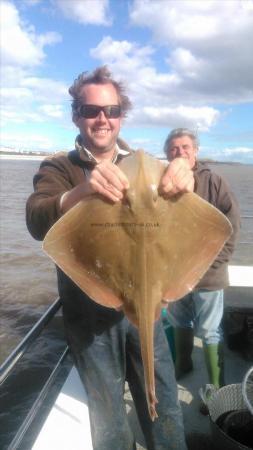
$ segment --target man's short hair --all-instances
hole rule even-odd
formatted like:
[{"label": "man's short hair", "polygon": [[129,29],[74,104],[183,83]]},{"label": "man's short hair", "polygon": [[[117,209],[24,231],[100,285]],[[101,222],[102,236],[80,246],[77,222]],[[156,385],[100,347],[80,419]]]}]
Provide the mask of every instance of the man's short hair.
[{"label": "man's short hair", "polygon": [[116,91],[119,99],[119,103],[121,107],[122,116],[126,116],[128,111],[131,109],[132,105],[130,100],[125,93],[125,87],[122,82],[118,82],[113,79],[109,70],[106,66],[102,66],[97,68],[92,72],[87,71],[83,72],[77,77],[72,85],[69,89],[69,93],[73,99],[71,106],[72,106],[72,114],[73,118],[79,117],[79,109],[82,104],[80,93],[83,87],[88,84],[112,84]]},{"label": "man's short hair", "polygon": [[164,151],[166,155],[168,150],[170,143],[173,139],[182,137],[187,136],[192,140],[195,148],[197,148],[199,147],[199,143],[198,138],[195,132],[187,128],[176,128],[171,131],[167,137],[164,146]]}]

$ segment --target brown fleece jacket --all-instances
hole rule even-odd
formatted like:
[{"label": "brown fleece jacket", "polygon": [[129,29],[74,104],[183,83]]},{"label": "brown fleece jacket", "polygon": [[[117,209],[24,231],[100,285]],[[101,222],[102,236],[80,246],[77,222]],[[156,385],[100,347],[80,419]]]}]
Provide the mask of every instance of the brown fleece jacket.
[{"label": "brown fleece jacket", "polygon": [[[70,190],[85,180],[85,169],[91,170],[97,164],[93,161],[81,159],[77,150],[73,150],[67,153],[60,152],[51,157],[49,157],[42,161],[39,170],[35,175],[33,181],[34,189],[34,193],[28,198],[26,206],[26,221],[28,230],[35,239],[39,240],[43,240],[47,232],[51,227],[62,215],[60,208],[60,201],[62,194]],[[122,139],[118,139],[117,143],[120,148],[127,151],[132,152],[126,143]],[[123,157],[120,153],[117,158],[117,164]]]},{"label": "brown fleece jacket", "polygon": [[233,228],[233,232],[214,262],[196,287],[196,289],[201,289],[216,290],[224,288],[228,285],[228,263],[233,253],[240,226],[240,218],[239,207],[233,193],[224,179],[209,168],[206,164],[199,162],[198,161],[194,169],[195,187],[195,193],[210,203],[218,209],[228,218],[231,223]]}]

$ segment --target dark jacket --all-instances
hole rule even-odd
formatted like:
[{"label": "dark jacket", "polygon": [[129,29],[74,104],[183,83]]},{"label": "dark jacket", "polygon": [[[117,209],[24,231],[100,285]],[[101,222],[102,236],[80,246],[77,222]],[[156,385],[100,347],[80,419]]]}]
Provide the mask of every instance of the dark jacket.
[{"label": "dark jacket", "polygon": [[224,288],[228,285],[228,263],[233,253],[240,226],[240,220],[239,207],[233,193],[224,179],[209,168],[205,163],[197,162],[197,163],[194,169],[195,187],[195,192],[201,197],[210,203],[218,209],[228,218],[232,225],[233,229],[233,233],[226,243],[216,259],[207,272],[197,285],[196,289],[200,289],[216,290]]},{"label": "dark jacket", "polygon": [[[61,152],[42,161],[39,170],[34,177],[34,191],[27,200],[26,209],[26,220],[28,229],[33,237],[38,240],[43,240],[47,232],[51,227],[62,215],[60,208],[60,199],[63,193],[70,190],[85,180],[87,172],[93,168],[96,162],[89,159],[88,155],[85,160],[80,158],[78,150],[74,150],[67,153]],[[63,308],[63,315],[67,340],[74,354],[78,354],[85,342],[89,343],[92,338],[94,331],[101,333],[106,326],[112,325],[122,319],[123,313],[110,308],[103,307],[92,301],[89,298],[62,270],[57,267],[58,286],[59,294],[62,300]],[[125,142],[120,139],[116,142],[120,148],[129,152],[132,152]],[[116,162],[118,163],[124,156],[119,154]]]},{"label": "dark jacket", "polygon": [[[86,176],[86,170],[90,170],[94,167],[96,163],[88,158],[85,160],[81,159],[77,150],[73,150],[69,152],[60,152],[53,156],[49,157],[42,161],[40,168],[34,177],[33,181],[34,189],[34,193],[28,198],[26,206],[26,221],[28,230],[35,239],[39,240],[43,240],[47,232],[51,227],[62,215],[60,208],[60,200],[62,195],[84,181]],[[122,139],[117,139],[118,146],[123,150],[131,151],[127,144]],[[117,163],[124,157],[118,154]]]}]

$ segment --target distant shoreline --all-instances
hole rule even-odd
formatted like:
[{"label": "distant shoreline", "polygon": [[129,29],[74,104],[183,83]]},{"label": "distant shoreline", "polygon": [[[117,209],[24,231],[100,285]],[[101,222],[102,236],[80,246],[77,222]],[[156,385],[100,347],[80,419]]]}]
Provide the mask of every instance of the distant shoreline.
[{"label": "distant shoreline", "polygon": [[[54,155],[54,153],[48,154],[43,155],[43,154],[38,155],[32,154],[26,154],[28,155],[22,154],[15,154],[1,153],[0,151],[0,160],[28,160],[41,161],[46,158]],[[203,158],[202,160],[201,158],[198,160],[209,164],[217,164],[238,165],[252,165],[252,163],[246,163],[230,161],[219,161],[207,159]],[[162,161],[166,159],[164,158],[157,158]]]},{"label": "distant shoreline", "polygon": [[42,155],[29,155],[19,154],[21,155],[13,154],[9,154],[11,155],[5,154],[0,154],[0,160],[42,160],[49,156],[48,154]]}]

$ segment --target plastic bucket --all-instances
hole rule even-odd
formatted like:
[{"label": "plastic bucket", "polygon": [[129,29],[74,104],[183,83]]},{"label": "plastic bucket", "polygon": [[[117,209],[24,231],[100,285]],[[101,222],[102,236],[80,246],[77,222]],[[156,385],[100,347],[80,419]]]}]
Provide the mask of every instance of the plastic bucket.
[{"label": "plastic bucket", "polygon": [[209,411],[210,424],[213,441],[217,444],[217,448],[229,450],[248,450],[253,448],[245,445],[237,441],[224,432],[217,423],[218,420],[223,414],[234,411],[248,411],[242,395],[242,384],[231,384],[221,388],[217,391],[213,393],[207,403]]}]

